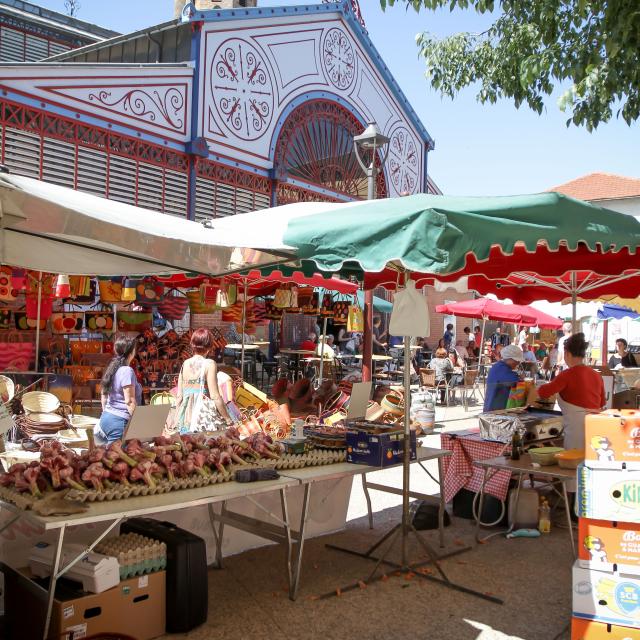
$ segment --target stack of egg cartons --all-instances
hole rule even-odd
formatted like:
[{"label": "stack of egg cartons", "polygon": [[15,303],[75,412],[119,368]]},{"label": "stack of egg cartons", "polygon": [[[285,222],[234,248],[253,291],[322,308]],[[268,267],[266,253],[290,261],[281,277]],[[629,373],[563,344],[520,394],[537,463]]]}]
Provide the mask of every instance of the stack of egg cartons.
[{"label": "stack of egg cartons", "polygon": [[120,568],[120,579],[124,580],[137,576],[166,569],[166,561],[167,549],[165,543],[134,533],[128,533],[107,539],[96,546],[96,551],[105,555],[117,557]]},{"label": "stack of egg cartons", "polygon": [[640,411],[612,410],[600,414],[587,416],[585,422],[585,463],[578,468],[577,512],[579,517],[578,538],[579,555],[573,569],[573,605],[572,640],[640,640]]}]

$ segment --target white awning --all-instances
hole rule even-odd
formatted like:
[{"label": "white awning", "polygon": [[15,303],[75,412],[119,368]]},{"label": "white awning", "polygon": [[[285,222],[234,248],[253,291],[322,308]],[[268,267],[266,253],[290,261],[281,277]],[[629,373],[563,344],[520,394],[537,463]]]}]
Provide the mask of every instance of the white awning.
[{"label": "white awning", "polygon": [[280,241],[265,247],[266,240],[252,247],[242,232],[208,228],[199,223],[133,206],[26,177],[0,173],[0,263],[50,273],[104,275],[144,275],[192,272],[209,275],[220,275],[292,260],[292,254]]}]

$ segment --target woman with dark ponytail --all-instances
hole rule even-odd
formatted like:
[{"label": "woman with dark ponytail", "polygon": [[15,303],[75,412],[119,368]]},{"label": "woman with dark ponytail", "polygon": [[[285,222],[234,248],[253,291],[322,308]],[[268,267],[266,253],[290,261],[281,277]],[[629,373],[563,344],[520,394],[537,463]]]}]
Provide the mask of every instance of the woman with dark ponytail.
[{"label": "woman with dark ponytail", "polygon": [[136,340],[125,336],[118,336],[114,343],[114,355],[104,373],[101,383],[101,396],[103,413],[100,419],[98,437],[103,436],[109,443],[122,438],[125,429],[137,405],[141,403],[142,389],[130,364],[136,354]]}]

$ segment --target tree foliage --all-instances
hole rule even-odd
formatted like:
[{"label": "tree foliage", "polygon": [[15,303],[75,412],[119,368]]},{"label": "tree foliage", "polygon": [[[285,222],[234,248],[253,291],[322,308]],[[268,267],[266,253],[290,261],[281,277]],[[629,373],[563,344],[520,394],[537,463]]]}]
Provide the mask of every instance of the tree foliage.
[{"label": "tree foliage", "polygon": [[590,130],[611,119],[614,113],[630,125],[640,117],[640,0],[496,0],[380,0],[382,8],[399,4],[433,11],[440,8],[476,10],[480,14],[496,12],[496,18],[487,31],[480,33],[459,33],[440,39],[426,32],[417,36],[418,47],[426,62],[426,74],[433,87],[443,95],[453,98],[461,89],[471,85],[478,85],[477,99],[482,103],[494,103],[500,98],[511,98],[517,108],[525,104],[538,113],[542,112],[545,99],[558,85],[563,91],[558,101],[560,108],[572,114],[566,123],[585,126]]}]

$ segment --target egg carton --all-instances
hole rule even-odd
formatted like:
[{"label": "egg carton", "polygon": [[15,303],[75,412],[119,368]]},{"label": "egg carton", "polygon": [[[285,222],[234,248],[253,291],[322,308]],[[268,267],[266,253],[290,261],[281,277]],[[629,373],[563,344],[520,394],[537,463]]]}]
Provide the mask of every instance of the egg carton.
[{"label": "egg carton", "polygon": [[179,490],[199,488],[210,485],[230,481],[233,477],[233,471],[228,471],[224,473],[215,472],[206,476],[194,475],[187,478],[176,478],[173,482],[165,479],[156,482],[156,487],[150,487],[145,484],[132,484],[128,486],[120,485],[112,487],[101,492],[91,489],[82,491],[73,489],[67,494],[66,499],[82,502],[99,502],[124,499],[132,497],[144,496],[161,494]]},{"label": "egg carton", "polygon": [[38,499],[34,497],[29,493],[23,493],[9,487],[0,486],[0,499],[6,502],[8,502],[23,510],[31,509],[32,506]]},{"label": "egg carton", "polygon": [[346,451],[334,450],[325,450],[315,449],[311,451],[303,454],[283,454],[276,460],[260,460],[255,463],[259,466],[273,468],[277,470],[298,469],[311,466],[316,466],[346,462]]}]

